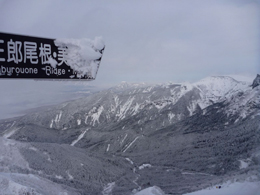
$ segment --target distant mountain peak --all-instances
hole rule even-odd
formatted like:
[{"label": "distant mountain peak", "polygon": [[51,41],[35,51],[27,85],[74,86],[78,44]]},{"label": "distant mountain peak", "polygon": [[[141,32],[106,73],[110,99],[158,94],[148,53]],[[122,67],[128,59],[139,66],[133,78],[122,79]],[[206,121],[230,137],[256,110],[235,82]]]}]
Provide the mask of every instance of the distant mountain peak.
[{"label": "distant mountain peak", "polygon": [[258,73],[257,75],[253,82],[251,86],[253,87],[251,88],[254,88],[260,85],[260,76]]},{"label": "distant mountain peak", "polygon": [[203,84],[202,83],[217,82],[217,81],[222,82],[220,81],[224,82],[229,81],[229,82],[233,82],[237,83],[238,81],[233,78],[229,76],[211,76],[207,77],[203,79],[199,80],[201,81],[196,82],[196,84],[199,83]]},{"label": "distant mountain peak", "polygon": [[128,89],[134,88],[145,87],[150,86],[153,84],[144,83],[146,82],[136,83],[131,83],[124,81],[121,82],[121,83],[111,88],[110,90],[115,91],[120,91]]}]

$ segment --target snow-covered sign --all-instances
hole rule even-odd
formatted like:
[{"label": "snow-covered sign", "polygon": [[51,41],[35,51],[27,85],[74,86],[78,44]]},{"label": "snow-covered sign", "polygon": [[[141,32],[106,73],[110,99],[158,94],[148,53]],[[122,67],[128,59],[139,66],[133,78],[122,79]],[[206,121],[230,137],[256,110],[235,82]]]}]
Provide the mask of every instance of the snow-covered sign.
[{"label": "snow-covered sign", "polygon": [[93,40],[85,39],[49,39],[26,36],[3,33],[0,33],[0,78],[22,78],[45,79],[74,79],[95,80],[105,46],[101,37],[97,37]]}]

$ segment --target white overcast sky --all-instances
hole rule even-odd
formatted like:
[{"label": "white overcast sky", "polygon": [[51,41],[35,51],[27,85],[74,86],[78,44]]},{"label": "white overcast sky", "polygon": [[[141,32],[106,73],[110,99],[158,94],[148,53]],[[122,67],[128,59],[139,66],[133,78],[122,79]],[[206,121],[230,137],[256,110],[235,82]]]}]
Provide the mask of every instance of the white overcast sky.
[{"label": "white overcast sky", "polygon": [[255,75],[260,72],[260,0],[127,0],[94,0],[4,0],[0,0],[0,32],[11,33],[50,38],[88,38],[93,39],[97,36],[102,36],[105,42],[106,47],[96,81],[79,83],[71,82],[38,82],[27,80],[0,80],[0,118],[14,116],[17,112],[25,109],[59,102],[78,97],[79,92],[86,92],[90,90],[116,85],[122,81],[160,83],[169,81],[178,82],[188,81],[193,82],[211,75]]}]

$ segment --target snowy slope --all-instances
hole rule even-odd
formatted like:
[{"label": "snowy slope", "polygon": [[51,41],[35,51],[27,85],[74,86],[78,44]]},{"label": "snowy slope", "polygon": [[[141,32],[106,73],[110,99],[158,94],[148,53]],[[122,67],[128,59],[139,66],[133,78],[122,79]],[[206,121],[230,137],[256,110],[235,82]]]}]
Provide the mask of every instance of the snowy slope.
[{"label": "snowy slope", "polygon": [[[1,153],[0,162],[0,194],[25,194],[29,193],[40,194],[51,194],[55,195],[57,194],[64,195],[70,193],[61,186],[47,179],[42,178],[36,175],[34,171],[31,168],[29,163],[20,152],[21,149],[29,147],[29,150],[35,150],[37,149],[26,144],[11,140],[0,137],[0,155]],[[32,175],[27,173],[32,172]]]},{"label": "snowy slope", "polygon": [[[83,142],[87,139],[91,144],[92,140],[87,138],[88,134],[92,135],[92,131],[98,131],[100,138],[106,135],[99,132],[105,132],[117,130],[121,130],[116,141],[111,145],[107,140],[105,152],[109,145],[109,151],[119,150],[122,151],[129,151],[127,147],[132,142],[139,136],[135,133],[146,135],[163,128],[170,126],[186,119],[200,112],[207,117],[207,112],[211,105],[218,103],[223,104],[224,108],[219,108],[219,112],[223,112],[227,119],[230,118],[231,121],[227,120],[225,123],[232,123],[240,121],[250,116],[257,116],[259,113],[257,108],[260,102],[260,92],[258,87],[251,89],[248,83],[237,81],[230,77],[224,76],[208,77],[198,82],[191,84],[190,83],[176,84],[171,83],[156,85],[149,85],[144,83],[138,84],[131,84],[124,82],[117,86],[110,89],[89,96],[85,98],[62,104],[55,107],[44,112],[30,114],[20,118],[18,121],[6,123],[6,129],[2,134],[6,137],[15,138],[21,140],[20,133],[26,131],[20,127],[28,124],[32,124],[44,128],[48,128],[48,132],[54,135],[60,134],[65,135],[58,130],[66,132],[73,132],[69,139],[64,140],[60,138],[61,142],[69,143],[75,146],[87,146]],[[126,134],[125,130],[131,132],[126,140],[122,141]],[[36,137],[25,138],[36,142]],[[139,143],[140,139],[138,138],[135,143]],[[89,133],[83,133],[88,129]],[[132,129],[136,130],[133,133]]]},{"label": "snowy slope", "polygon": [[135,195],[165,195],[165,194],[159,187],[155,186],[151,187],[150,187],[142,190],[136,193]]},{"label": "snowy slope", "polygon": [[[176,122],[194,114],[197,108],[203,109],[214,103],[228,100],[229,102],[232,97],[240,92],[244,92],[249,89],[248,85],[243,82],[239,82],[229,77],[210,77],[193,84],[186,83],[182,84],[151,85],[143,84],[133,84],[123,83],[116,87],[110,89],[90,96],[84,99],[74,101],[74,102],[63,104],[51,110],[41,113],[36,113],[25,116],[22,120],[27,123],[30,122],[50,128],[59,129],[66,129],[80,127],[97,127],[102,125],[109,124],[114,121],[118,122],[134,116],[137,118],[144,113],[150,118],[144,118],[140,122],[145,123],[157,117],[159,121],[163,121],[162,127]],[[159,115],[164,112],[167,114],[167,119]]]},{"label": "snowy slope", "polygon": [[78,193],[66,190],[67,189],[62,188],[62,186],[48,180],[35,175],[30,174],[10,173],[0,173],[0,194],[23,194],[44,195],[46,194],[51,195],[67,195],[72,193],[76,195]]},{"label": "snowy slope", "polygon": [[214,102],[215,103],[221,101],[223,101],[229,98],[233,95],[239,92],[249,89],[249,87],[248,83],[243,82],[239,82],[230,77],[215,77],[211,76],[213,77],[208,77],[194,84],[201,92],[200,94],[201,96],[201,100],[200,105],[202,109],[208,106],[210,102]]},{"label": "snowy slope", "polygon": [[[233,182],[235,183],[228,182],[221,185],[217,185],[211,188],[206,189],[190,193],[184,194],[185,195],[226,195],[256,195],[260,194],[260,182],[250,182],[246,181],[248,182]],[[218,187],[221,186],[221,188]]]},{"label": "snowy slope", "polygon": [[[127,174],[131,177],[131,173],[128,169],[128,164],[125,160],[121,158],[99,157],[98,155],[87,153],[83,150],[72,146],[46,143],[34,144],[20,142],[0,137],[0,194],[38,194],[63,195],[74,194],[72,195],[82,194],[87,188],[87,193],[92,194],[96,194],[100,192],[103,186],[111,180],[115,180]],[[120,167],[116,166],[120,163]]]}]

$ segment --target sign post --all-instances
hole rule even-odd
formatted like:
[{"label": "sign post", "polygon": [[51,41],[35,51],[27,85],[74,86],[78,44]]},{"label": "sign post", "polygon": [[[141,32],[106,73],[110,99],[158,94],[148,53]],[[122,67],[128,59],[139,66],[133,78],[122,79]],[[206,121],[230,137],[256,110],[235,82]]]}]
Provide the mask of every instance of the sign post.
[{"label": "sign post", "polygon": [[0,78],[9,78],[16,79],[14,78],[39,79],[71,79],[76,80],[80,79],[85,80],[94,80],[96,76],[101,60],[105,46],[101,38],[99,37],[95,38],[95,40],[84,39],[80,40],[72,39],[49,39],[26,36],[3,33],[0,33]]}]

